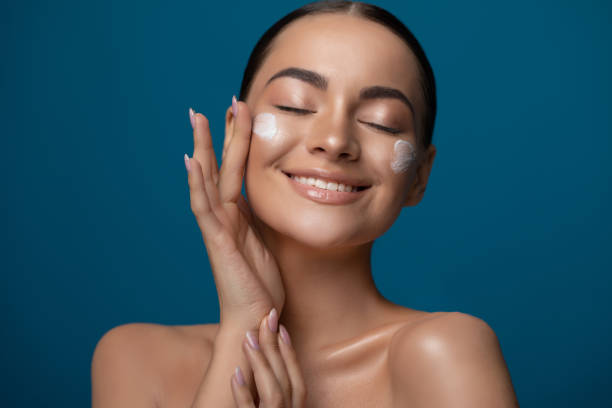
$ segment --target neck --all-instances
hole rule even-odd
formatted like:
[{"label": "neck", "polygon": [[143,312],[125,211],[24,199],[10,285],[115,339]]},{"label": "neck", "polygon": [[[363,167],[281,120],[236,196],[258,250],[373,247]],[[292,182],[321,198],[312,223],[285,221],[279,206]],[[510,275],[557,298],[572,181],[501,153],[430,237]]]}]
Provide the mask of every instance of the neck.
[{"label": "neck", "polygon": [[357,246],[325,250],[309,247],[287,237],[268,230],[263,234],[265,242],[277,261],[285,290],[285,303],[279,321],[287,328],[296,351],[317,351],[349,339],[376,324],[376,317],[384,305],[389,303],[378,291],[372,276],[371,265],[371,251],[373,242]]}]

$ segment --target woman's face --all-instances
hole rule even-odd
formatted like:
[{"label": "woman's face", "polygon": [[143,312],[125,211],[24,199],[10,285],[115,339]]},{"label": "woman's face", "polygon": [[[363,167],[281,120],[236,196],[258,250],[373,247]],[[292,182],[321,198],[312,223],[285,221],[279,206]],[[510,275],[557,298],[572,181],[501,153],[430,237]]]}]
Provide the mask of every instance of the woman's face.
[{"label": "woman's face", "polygon": [[384,233],[395,220],[403,206],[417,204],[422,195],[435,153],[433,145],[427,153],[420,151],[415,127],[423,106],[418,84],[417,60],[402,40],[385,27],[361,18],[338,14],[325,14],[302,18],[294,22],[274,40],[270,52],[254,79],[247,101],[253,120],[252,136],[246,171],[246,193],[254,214],[270,229],[313,247],[333,247],[362,244],[373,240]]}]

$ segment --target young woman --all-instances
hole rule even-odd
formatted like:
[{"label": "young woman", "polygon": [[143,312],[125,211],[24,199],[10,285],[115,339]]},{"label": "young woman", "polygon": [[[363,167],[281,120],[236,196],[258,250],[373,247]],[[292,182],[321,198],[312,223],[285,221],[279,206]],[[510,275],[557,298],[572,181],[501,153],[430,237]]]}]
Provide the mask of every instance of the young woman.
[{"label": "young woman", "polygon": [[[185,157],[192,209],[201,230],[218,291],[221,315],[219,323],[192,326],[122,325],[108,332],[98,343],[92,362],[93,407],[460,407],[518,407],[510,377],[495,334],[483,320],[460,312],[424,312],[396,305],[385,299],[374,285],[370,262],[372,243],[392,225],[403,207],[417,205],[423,197],[436,152],[432,139],[436,105],[434,75],[421,47],[407,28],[389,13],[370,4],[343,2],[309,4],[287,15],[268,30],[255,47],[246,68],[239,98],[227,109],[225,139],[220,170],[216,162],[206,116],[190,111],[194,137],[193,158]],[[243,177],[248,201],[241,194]]]}]

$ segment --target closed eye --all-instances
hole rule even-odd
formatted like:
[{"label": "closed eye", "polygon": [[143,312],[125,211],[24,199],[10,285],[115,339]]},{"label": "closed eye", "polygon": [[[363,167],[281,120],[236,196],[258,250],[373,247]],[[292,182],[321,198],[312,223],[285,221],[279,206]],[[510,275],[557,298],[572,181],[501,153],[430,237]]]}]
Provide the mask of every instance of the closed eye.
[{"label": "closed eye", "polygon": [[279,109],[284,111],[293,112],[298,114],[302,114],[302,115],[310,113],[314,113],[316,111],[311,111],[309,110],[296,108],[292,107],[277,105],[274,106]]},{"label": "closed eye", "polygon": [[[311,113],[315,113],[317,111],[314,111],[303,109],[285,106],[279,105],[275,105],[275,107],[282,111],[293,112],[297,114],[303,115]],[[385,127],[385,126],[369,122],[361,122],[385,132],[392,134],[397,134],[401,132],[401,130],[393,128]]]},{"label": "closed eye", "polygon": [[383,131],[388,133],[395,134],[400,133],[400,130],[398,129],[391,128],[376,124],[372,123],[369,123],[370,125]]},{"label": "closed eye", "polygon": [[387,127],[377,124],[369,122],[361,122],[379,130],[383,131],[387,133],[393,134],[397,134],[401,132],[401,130],[399,129],[391,128]]}]

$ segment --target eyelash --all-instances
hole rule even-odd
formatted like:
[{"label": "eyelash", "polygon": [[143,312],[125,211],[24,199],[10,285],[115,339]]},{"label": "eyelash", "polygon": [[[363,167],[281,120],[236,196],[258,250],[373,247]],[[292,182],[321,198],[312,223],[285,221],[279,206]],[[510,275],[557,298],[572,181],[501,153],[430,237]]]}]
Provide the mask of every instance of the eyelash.
[{"label": "eyelash", "polygon": [[393,134],[397,134],[400,133],[400,130],[398,129],[391,128],[376,124],[367,122],[363,122],[361,123],[365,123],[371,126],[387,133]]},{"label": "eyelash", "polygon": [[285,106],[276,105],[277,108],[281,110],[286,111],[293,112],[298,114],[302,114],[314,113],[313,111],[305,110],[306,109],[301,109]]},{"label": "eyelash", "polygon": [[[307,114],[316,112],[314,111],[278,105],[274,106],[279,109],[284,111],[293,112],[300,115],[304,115]],[[367,122],[361,122],[390,134],[396,134],[400,133],[400,130],[383,126],[378,124]]]}]

